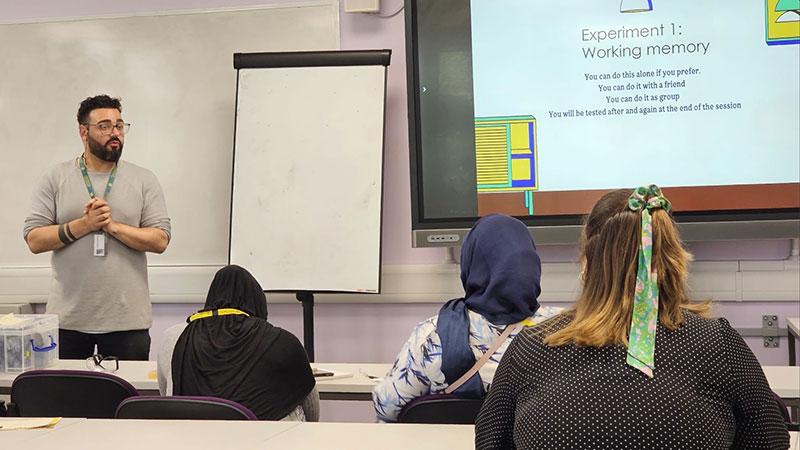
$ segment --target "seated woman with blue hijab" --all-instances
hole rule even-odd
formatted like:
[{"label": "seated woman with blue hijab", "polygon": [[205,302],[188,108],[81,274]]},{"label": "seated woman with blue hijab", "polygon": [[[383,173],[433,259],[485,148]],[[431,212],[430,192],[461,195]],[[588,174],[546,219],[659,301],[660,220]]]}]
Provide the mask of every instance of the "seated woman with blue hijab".
[{"label": "seated woman with blue hijab", "polygon": [[400,352],[391,370],[374,389],[373,400],[378,419],[385,422],[394,422],[405,405],[415,398],[430,394],[442,393],[464,376],[491,347],[496,347],[489,360],[452,393],[461,397],[478,398],[483,396],[491,383],[494,372],[509,343],[522,327],[533,325],[560,312],[560,308],[540,308],[537,299],[540,293],[541,262],[534,243],[525,225],[517,219],[502,215],[490,215],[479,220],[464,240],[461,252],[461,278],[465,293],[464,297],[448,301],[440,310],[439,314],[417,325]]},{"label": "seated woman with blue hijab", "polygon": [[280,420],[317,421],[319,417],[319,397],[315,387],[315,380],[304,349],[296,337],[288,331],[274,326],[267,321],[267,303],[262,287],[248,271],[238,266],[227,266],[218,271],[209,289],[204,309],[188,318],[188,325],[173,326],[165,332],[165,339],[158,357],[158,371],[159,387],[162,395],[213,396],[235,401],[247,407],[261,420]]}]

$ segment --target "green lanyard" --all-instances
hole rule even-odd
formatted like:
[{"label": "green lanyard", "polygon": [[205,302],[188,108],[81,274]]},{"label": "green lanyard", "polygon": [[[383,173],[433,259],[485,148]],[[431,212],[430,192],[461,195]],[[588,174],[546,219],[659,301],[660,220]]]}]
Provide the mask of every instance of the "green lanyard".
[{"label": "green lanyard", "polygon": [[[83,156],[79,157],[79,164],[86,187],[89,194],[93,200],[96,196],[96,195],[85,164]],[[114,182],[117,168],[117,164],[115,164],[109,175],[107,183],[103,197],[103,199],[107,199],[108,196]]]}]

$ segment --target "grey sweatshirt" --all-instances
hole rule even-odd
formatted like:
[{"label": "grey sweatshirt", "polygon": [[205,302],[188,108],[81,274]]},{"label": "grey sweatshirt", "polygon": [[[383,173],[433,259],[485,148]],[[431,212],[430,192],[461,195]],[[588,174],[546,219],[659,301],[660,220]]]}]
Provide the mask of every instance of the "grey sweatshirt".
[{"label": "grey sweatshirt", "polygon": [[[47,312],[59,315],[59,328],[88,332],[109,332],[150,328],[152,321],[147,272],[147,261],[145,253],[132,249],[109,235],[106,236],[106,256],[93,257],[94,233],[90,233],[62,249],[53,251],[51,259],[53,277],[47,304]],[[114,221],[137,227],[154,227],[164,231],[171,237],[171,227],[162,190],[154,174],[148,170],[125,161],[120,161],[113,186],[107,198]],[[23,234],[25,238],[34,228],[67,222],[83,216],[83,206],[90,198],[76,159],[53,166],[43,177],[32,197],[30,214],[25,220]],[[88,171],[94,190],[100,197],[104,193],[109,173]]]}]

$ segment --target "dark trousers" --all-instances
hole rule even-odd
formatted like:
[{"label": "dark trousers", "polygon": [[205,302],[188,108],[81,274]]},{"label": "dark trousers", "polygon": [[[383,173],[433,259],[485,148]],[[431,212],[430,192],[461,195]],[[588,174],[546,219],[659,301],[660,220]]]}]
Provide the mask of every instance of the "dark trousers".
[{"label": "dark trousers", "polygon": [[59,328],[59,359],[85,359],[93,355],[95,344],[97,348],[97,353],[103,356],[115,356],[121,360],[148,360],[151,340],[148,329],[93,334]]}]

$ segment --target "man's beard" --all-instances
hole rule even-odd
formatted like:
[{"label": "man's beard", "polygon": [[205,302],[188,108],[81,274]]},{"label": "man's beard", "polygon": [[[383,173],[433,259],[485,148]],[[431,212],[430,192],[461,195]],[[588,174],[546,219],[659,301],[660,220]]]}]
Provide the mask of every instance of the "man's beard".
[{"label": "man's beard", "polygon": [[[111,137],[103,144],[89,136],[88,137],[88,145],[91,153],[102,160],[110,162],[116,162],[120,159],[123,147],[122,141],[115,137]],[[107,148],[107,145],[114,141],[119,142],[117,149],[111,149]]]}]

